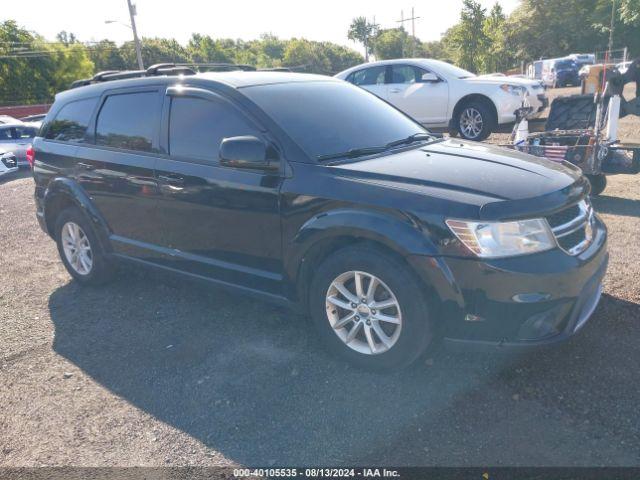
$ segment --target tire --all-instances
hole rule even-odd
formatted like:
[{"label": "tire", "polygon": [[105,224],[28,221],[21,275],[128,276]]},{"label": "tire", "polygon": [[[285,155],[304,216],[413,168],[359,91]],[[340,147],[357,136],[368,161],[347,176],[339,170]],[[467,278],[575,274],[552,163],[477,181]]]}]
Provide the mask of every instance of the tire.
[{"label": "tire", "polygon": [[598,175],[586,175],[591,185],[591,195],[596,196],[601,194],[605,189],[607,185],[607,180],[606,175],[602,174]]},{"label": "tire", "polygon": [[[497,120],[491,108],[486,102],[475,100],[464,104],[458,110],[455,117],[455,126],[461,137],[467,140],[476,141],[483,141],[490,135],[496,126]],[[468,122],[472,119],[477,119],[476,115],[480,115],[481,126],[475,135],[470,129],[474,127],[466,127],[462,124]]]},{"label": "tire", "polygon": [[596,110],[592,95],[572,95],[574,96],[558,97],[552,101],[547,121],[545,126],[545,130],[549,131],[557,129],[563,130],[584,129],[594,126]]},{"label": "tire", "polygon": [[[391,256],[375,248],[366,246],[352,246],[338,251],[323,262],[317,270],[311,282],[309,293],[309,303],[310,317],[321,339],[332,353],[359,367],[370,370],[385,371],[401,369],[411,364],[423,353],[430,344],[433,336],[426,293],[420,283],[405,264]],[[363,295],[365,296],[372,278],[377,280],[373,299],[358,303],[356,298],[355,273],[360,275]],[[334,286],[339,278],[354,302],[348,302],[349,298],[338,291]],[[376,320],[381,314],[388,319],[393,318],[399,324]],[[329,298],[347,305],[347,310],[329,302]],[[340,328],[334,327],[351,314],[352,318]],[[381,329],[389,341],[385,344],[377,333]],[[348,335],[357,328],[355,338],[348,340]],[[394,302],[394,306],[385,307],[381,305]],[[371,347],[370,341],[374,343],[375,351]]]},{"label": "tire", "polygon": [[[104,255],[103,250],[92,226],[84,214],[76,207],[71,207],[62,211],[57,217],[55,227],[55,237],[60,257],[69,274],[79,283],[83,285],[100,285],[110,280],[115,273],[115,269],[109,259]],[[65,249],[65,244],[70,245],[69,238],[75,234],[82,246],[88,246],[89,250],[85,252],[85,262],[80,258],[78,263],[73,262],[74,255],[70,254],[71,250],[78,251],[78,243],[73,247]],[[87,269],[86,257],[90,259],[90,264]],[[75,255],[76,259],[81,255]]]}]

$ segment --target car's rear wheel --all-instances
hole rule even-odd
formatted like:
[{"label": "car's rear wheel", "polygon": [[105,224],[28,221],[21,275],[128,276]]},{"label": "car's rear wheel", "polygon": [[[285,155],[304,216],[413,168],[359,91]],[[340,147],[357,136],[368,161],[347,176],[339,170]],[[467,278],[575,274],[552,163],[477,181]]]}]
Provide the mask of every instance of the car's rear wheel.
[{"label": "car's rear wheel", "polygon": [[390,255],[368,246],[354,246],[338,251],[320,265],[311,283],[309,303],[312,320],[321,337],[332,352],[358,366],[375,370],[388,370],[402,368],[412,363],[430,345],[432,334],[427,297],[419,282],[404,263]]},{"label": "car's rear wheel", "polygon": [[75,207],[70,207],[61,212],[56,219],[55,236],[59,253],[65,267],[71,276],[81,284],[94,285],[103,283],[113,276],[114,268],[104,254],[100,244],[90,223],[79,209]]},{"label": "car's rear wheel", "polygon": [[472,101],[463,105],[459,110],[456,116],[455,124],[461,137],[473,141],[481,141],[486,139],[492,132],[495,127],[496,121],[490,107],[485,102],[479,101]]}]

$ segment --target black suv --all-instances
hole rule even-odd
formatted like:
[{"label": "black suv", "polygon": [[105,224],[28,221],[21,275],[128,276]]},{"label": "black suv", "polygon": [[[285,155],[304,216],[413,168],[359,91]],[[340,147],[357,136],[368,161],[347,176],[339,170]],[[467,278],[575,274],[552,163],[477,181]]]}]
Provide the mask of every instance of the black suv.
[{"label": "black suv", "polygon": [[605,227],[589,205],[589,181],[574,167],[483,144],[437,138],[392,106],[352,84],[323,76],[277,72],[220,72],[191,75],[149,75],[123,80],[101,81],[59,93],[34,144],[37,215],[42,228],[57,242],[60,255],[70,274],[81,284],[97,284],[111,277],[117,260],[158,268],[295,306],[309,313],[326,344],[335,352],[364,367],[387,369],[408,365],[437,337],[457,346],[534,346],[564,340],[581,328],[597,305],[608,258]]}]

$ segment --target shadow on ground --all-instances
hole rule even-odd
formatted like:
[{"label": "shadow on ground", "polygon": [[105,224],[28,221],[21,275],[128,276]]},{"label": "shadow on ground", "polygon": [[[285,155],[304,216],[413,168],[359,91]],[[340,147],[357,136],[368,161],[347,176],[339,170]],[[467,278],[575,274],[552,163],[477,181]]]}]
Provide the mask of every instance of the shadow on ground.
[{"label": "shadow on ground", "polygon": [[0,184],[8,183],[14,180],[29,177],[31,174],[30,170],[21,168],[20,170],[16,171],[0,176]]},{"label": "shadow on ground", "polygon": [[640,200],[624,198],[613,197],[605,195],[598,195],[600,196],[591,197],[591,199],[596,211],[600,213],[610,214],[626,216],[640,217]]},{"label": "shadow on ground", "polygon": [[[150,275],[125,275],[117,282],[100,289],[83,288],[71,282],[52,293],[49,306],[55,329],[54,351],[66,358],[109,390],[156,418],[183,431],[236,462],[247,465],[320,465],[358,464],[366,460],[397,465],[461,464],[485,461],[495,465],[498,452],[487,452],[484,423],[507,412],[514,402],[512,395],[521,381],[532,388],[544,389],[550,377],[565,396],[573,396],[577,389],[589,389],[590,376],[615,385],[606,388],[615,395],[619,378],[600,378],[588,356],[598,356],[597,363],[608,362],[603,343],[605,334],[614,334],[611,320],[598,315],[584,336],[550,354],[521,356],[489,355],[454,355],[440,350],[403,373],[383,375],[358,371],[328,357],[310,333],[304,320],[285,310],[238,296],[174,282],[158,282]],[[536,443],[510,456],[526,464],[536,464]],[[626,309],[638,318],[638,304],[620,305],[616,299],[606,298],[606,309]],[[603,400],[586,394],[576,408],[588,403],[591,410],[614,408],[594,403]],[[446,450],[452,445],[470,445],[458,456]],[[533,413],[527,421],[544,429],[544,422]],[[589,446],[566,445],[565,449],[588,453]],[[428,456],[423,449],[426,441],[437,454]],[[572,360],[574,353],[586,349],[583,360]],[[630,353],[618,348],[612,361]],[[432,424],[438,436],[424,439]],[[637,367],[626,381],[638,380]]]}]

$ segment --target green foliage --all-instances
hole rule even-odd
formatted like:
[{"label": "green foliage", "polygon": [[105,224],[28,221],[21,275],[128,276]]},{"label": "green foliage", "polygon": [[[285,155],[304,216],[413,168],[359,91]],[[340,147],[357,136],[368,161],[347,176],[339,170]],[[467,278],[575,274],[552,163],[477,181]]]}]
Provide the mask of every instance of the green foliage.
[{"label": "green foliage", "polygon": [[[535,59],[564,56],[573,53],[589,53],[607,49],[613,0],[522,0],[517,8],[507,17],[498,1],[488,12],[477,0],[464,0],[458,23],[447,30],[439,41],[424,42],[416,41],[416,56],[445,60],[475,72],[484,73],[505,71]],[[613,43],[615,48],[628,47],[631,57],[640,55],[640,0],[616,0],[615,25]],[[400,58],[410,56],[412,49],[412,40],[403,29],[379,30],[371,45],[377,59]],[[362,23],[362,18],[356,18],[352,23],[352,29],[356,23]]]},{"label": "green foliage", "polygon": [[287,45],[284,52],[283,63],[284,66],[291,67],[308,72],[320,73],[325,74],[331,73],[331,63],[324,51],[317,42],[313,42],[303,39],[292,39]]},{"label": "green foliage", "polygon": [[483,70],[486,51],[491,42],[485,31],[485,24],[487,21],[486,10],[482,7],[480,3],[473,0],[463,0],[463,7],[460,15],[460,19],[459,23],[447,31],[445,43],[449,51],[453,54],[455,62],[458,66],[471,71],[477,72]]},{"label": "green foliage", "polygon": [[377,59],[382,60],[387,59],[402,58],[411,51],[409,41],[409,36],[403,27],[387,29],[380,30],[376,36],[373,43],[373,50]]},{"label": "green foliage", "polygon": [[94,69],[94,65],[85,47],[76,40],[74,36],[62,31],[58,38],[58,43],[48,43],[41,37],[21,28],[12,20],[0,23],[0,103],[5,105],[49,102],[57,91],[68,88],[71,81],[91,75]]},{"label": "green foliage", "polygon": [[361,43],[364,48],[366,61],[368,59],[369,54],[373,53],[372,39],[377,36],[378,30],[377,25],[368,22],[366,18],[361,16],[353,19],[350,25],[347,36],[349,40],[355,41]]}]

